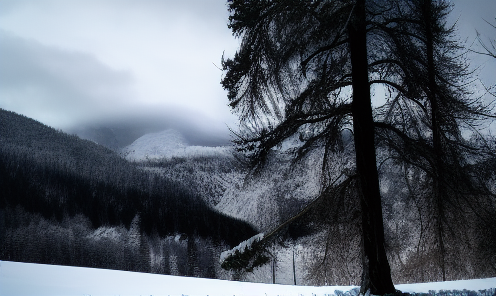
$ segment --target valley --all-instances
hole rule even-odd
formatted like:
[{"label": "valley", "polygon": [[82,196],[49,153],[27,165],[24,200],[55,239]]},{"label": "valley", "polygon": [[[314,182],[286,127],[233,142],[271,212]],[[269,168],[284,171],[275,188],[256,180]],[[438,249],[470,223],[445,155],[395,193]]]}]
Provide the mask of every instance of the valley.
[{"label": "valley", "polygon": [[[333,165],[322,174],[322,150],[317,149],[295,163],[290,157],[301,145],[301,140],[294,136],[272,151],[265,167],[254,174],[233,146],[212,146],[190,145],[179,131],[172,129],[143,134],[127,145],[111,149],[95,143],[97,139],[84,139],[52,129],[26,117],[0,109],[0,194],[0,256],[1,260],[112,269],[174,275],[268,283],[308,285],[357,285],[360,277],[360,231],[358,227],[358,210],[353,189],[337,208],[330,203],[333,192],[322,192],[320,185],[324,178],[341,184],[335,190],[353,185],[353,156],[341,153],[333,155]],[[381,188],[384,199],[386,232],[395,280],[400,283],[408,281],[419,262],[415,260],[418,250],[409,247],[421,243],[422,233],[417,231],[418,217],[410,209],[412,205],[400,187],[384,181]],[[226,271],[220,267],[220,254],[259,233],[271,234],[276,243],[270,249],[270,262],[249,272]],[[463,274],[478,277],[491,276],[490,268],[468,271],[461,267],[453,279]],[[423,266],[413,277],[436,280],[438,276]],[[386,168],[380,172],[393,181],[400,172]],[[475,253],[466,258],[475,264],[483,259],[484,253]],[[298,214],[299,218],[282,229],[277,227]],[[343,133],[344,145],[349,145],[349,135]]]}]

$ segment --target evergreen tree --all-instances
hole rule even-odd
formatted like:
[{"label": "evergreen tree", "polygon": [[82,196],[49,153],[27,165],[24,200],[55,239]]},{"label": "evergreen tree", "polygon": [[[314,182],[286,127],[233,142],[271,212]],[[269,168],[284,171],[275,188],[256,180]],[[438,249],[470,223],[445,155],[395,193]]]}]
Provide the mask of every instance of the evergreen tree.
[{"label": "evergreen tree", "polygon": [[[334,149],[339,149],[342,129],[353,126],[357,175],[360,182],[360,198],[362,223],[363,265],[361,291],[382,294],[395,292],[384,246],[384,234],[380,192],[376,162],[374,129],[369,82],[368,60],[369,56],[367,29],[370,8],[365,0],[349,1],[263,1],[254,3],[250,1],[233,1],[230,5],[230,27],[235,35],[242,37],[242,44],[234,59],[222,62],[227,73],[221,84],[229,91],[230,106],[239,113],[242,121],[247,128],[237,142],[240,151],[247,152],[253,166],[258,167],[263,164],[274,147],[295,134],[300,134],[305,143],[297,151],[297,158],[301,158],[309,151],[319,145],[325,146],[325,159]],[[353,94],[347,96],[346,91],[351,89]],[[324,159],[323,172],[328,162]]]},{"label": "evergreen tree", "polygon": [[[450,5],[444,1],[422,0],[399,1],[391,6],[396,12],[396,18],[377,25],[384,33],[384,43],[388,48],[389,58],[374,63],[377,72],[383,76],[376,80],[388,85],[393,97],[382,109],[380,121],[376,123],[379,133],[379,138],[386,142],[386,146],[399,164],[408,168],[406,172],[411,173],[414,167],[427,177],[426,185],[430,192],[423,195],[427,220],[435,247],[442,280],[446,280],[446,270],[448,241],[451,236],[451,249],[458,247],[463,238],[474,224],[469,222],[474,218],[466,214],[468,209],[485,212],[489,203],[490,192],[485,184],[476,175],[471,162],[481,162],[491,156],[490,148],[478,134],[478,127],[490,114],[488,107],[483,105],[479,98],[475,98],[465,89],[470,76],[462,54],[462,49],[453,38],[453,28],[447,27],[445,18],[449,11]],[[471,131],[476,136],[469,140],[463,136],[463,131]]]},{"label": "evergreen tree", "polygon": [[[448,37],[452,32],[443,21],[449,7],[445,1],[416,0],[406,1],[266,1],[254,2],[248,1],[232,1],[229,6],[231,14],[229,26],[242,43],[234,58],[222,61],[226,74],[222,81],[233,110],[239,114],[242,125],[236,141],[239,150],[245,153],[256,172],[263,166],[272,149],[294,135],[298,135],[303,144],[296,150],[295,159],[300,159],[315,148],[324,147],[322,172],[325,176],[332,153],[342,149],[342,130],[352,128],[361,219],[363,263],[361,293],[369,290],[374,294],[394,293],[394,289],[384,246],[384,232],[376,153],[377,147],[385,150],[398,164],[422,169],[430,178],[431,195],[427,197],[431,212],[429,218],[434,226],[440,268],[445,279],[445,239],[447,230],[456,219],[450,211],[462,212],[467,204],[481,210],[487,201],[478,198],[487,195],[487,188],[477,181],[468,165],[471,160],[484,158],[481,147],[468,142],[461,134],[463,126],[477,131],[476,124],[488,111],[476,101],[467,100],[470,96],[459,81],[464,78],[465,66],[457,57],[460,47]],[[370,88],[372,84],[386,86],[394,96],[382,108],[372,111]],[[353,179],[354,175],[333,180],[324,179],[322,193],[334,193],[330,198],[336,202],[341,191],[333,190]]]}]

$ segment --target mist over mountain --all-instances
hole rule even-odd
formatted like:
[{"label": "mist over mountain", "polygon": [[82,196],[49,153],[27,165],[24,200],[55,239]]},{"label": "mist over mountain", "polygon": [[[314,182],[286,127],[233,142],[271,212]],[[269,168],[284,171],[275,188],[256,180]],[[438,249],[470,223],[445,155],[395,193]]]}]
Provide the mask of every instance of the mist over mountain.
[{"label": "mist over mountain", "polygon": [[139,138],[150,133],[155,133],[170,129],[175,130],[180,133],[188,145],[212,147],[230,145],[230,133],[226,125],[218,126],[204,126],[190,122],[187,117],[183,118],[178,116],[174,117],[168,117],[161,114],[149,114],[145,115],[136,115],[118,119],[85,124],[71,128],[66,131],[70,134],[75,134],[84,139],[87,139],[116,151],[129,145]]},{"label": "mist over mountain", "polygon": [[205,146],[188,145],[186,139],[176,130],[172,129],[168,129],[160,132],[146,134],[120,150],[120,154],[130,161],[136,161],[157,160],[165,158],[177,158],[219,156],[228,156],[232,154],[231,148],[227,146],[219,146],[215,147]]}]

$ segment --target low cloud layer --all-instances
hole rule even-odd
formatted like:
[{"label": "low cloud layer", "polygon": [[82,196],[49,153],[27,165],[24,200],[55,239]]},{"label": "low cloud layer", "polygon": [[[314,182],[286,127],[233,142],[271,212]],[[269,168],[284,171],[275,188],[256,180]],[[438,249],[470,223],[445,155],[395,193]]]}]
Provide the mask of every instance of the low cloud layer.
[{"label": "low cloud layer", "polygon": [[[218,68],[223,52],[228,56],[233,56],[238,44],[227,27],[228,15],[226,1],[184,0],[145,0],[141,1],[121,0],[0,0],[0,104],[0,108],[20,113],[54,127],[70,131],[82,126],[108,124],[118,125],[141,122],[144,126],[160,128],[174,127],[183,130],[192,142],[199,144],[206,139],[230,139],[227,126],[235,127],[237,119],[230,112],[226,95],[220,84],[222,73]],[[469,1],[453,0],[455,7],[450,20],[458,20],[460,39],[475,40],[476,29],[489,38],[494,38],[496,31],[485,23],[484,19],[496,23],[496,2],[492,0]],[[481,65],[480,75],[485,83],[493,83],[496,76],[496,61],[475,56],[473,65]]]},{"label": "low cloud layer", "polygon": [[218,68],[223,51],[233,53],[237,45],[226,26],[227,12],[225,2],[195,1],[113,1],[78,0],[70,1],[50,0],[38,1],[24,0],[12,1],[0,0],[0,56],[0,107],[31,117],[56,128],[72,130],[78,126],[112,122],[130,122],[138,118],[145,118],[149,125],[162,126],[166,125],[198,130],[215,137],[229,138],[226,125],[235,126],[236,119],[230,112],[226,96],[220,85],[222,73]]},{"label": "low cloud layer", "polygon": [[90,54],[65,50],[53,47],[45,46],[36,41],[17,37],[4,31],[0,31],[0,53],[2,57],[0,61],[0,107],[20,113],[37,119],[46,124],[61,128],[66,128],[79,122],[96,120],[106,116],[118,115],[121,108],[131,104],[131,86],[134,78],[130,72],[115,70],[109,67]]}]

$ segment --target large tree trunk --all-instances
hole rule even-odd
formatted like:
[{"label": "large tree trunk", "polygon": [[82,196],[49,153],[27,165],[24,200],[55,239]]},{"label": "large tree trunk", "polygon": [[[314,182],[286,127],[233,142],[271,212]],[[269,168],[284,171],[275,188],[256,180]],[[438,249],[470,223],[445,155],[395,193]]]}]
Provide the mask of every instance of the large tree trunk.
[{"label": "large tree trunk", "polygon": [[368,74],[367,49],[366,43],[365,0],[358,0],[353,11],[353,16],[349,25],[350,47],[352,70],[352,76],[353,98],[352,109],[357,170],[359,175],[361,188],[361,198],[363,254],[363,267],[361,283],[361,294],[369,290],[372,294],[381,295],[388,293],[396,293],[391,277],[390,267],[387,258],[384,245],[384,232],[382,210],[376,159],[374,137],[374,131]]}]

